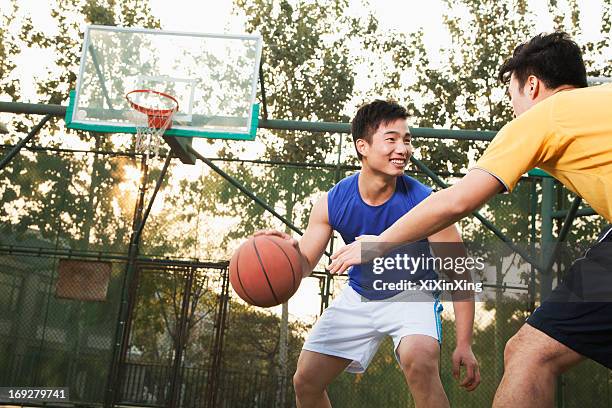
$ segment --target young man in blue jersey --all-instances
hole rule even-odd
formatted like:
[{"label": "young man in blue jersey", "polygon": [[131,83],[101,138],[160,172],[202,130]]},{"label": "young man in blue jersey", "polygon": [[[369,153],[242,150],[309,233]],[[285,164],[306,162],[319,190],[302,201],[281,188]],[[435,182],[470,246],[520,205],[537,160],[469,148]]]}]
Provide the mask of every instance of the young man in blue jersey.
[{"label": "young man in blue jersey", "polygon": [[[294,377],[297,406],[303,408],[332,406],[325,389],[342,371],[357,373],[364,372],[384,337],[388,335],[392,337],[397,358],[417,407],[449,407],[449,402],[443,389],[439,374],[441,327],[439,317],[441,306],[436,297],[417,301],[401,301],[402,291],[384,290],[372,274],[356,266],[348,271],[349,284],[325,311],[313,329],[303,347]],[[312,210],[307,228],[299,242],[288,235],[277,231],[263,231],[258,234],[275,234],[292,241],[303,257],[303,275],[308,277],[320,259],[335,229],[348,245],[361,235],[379,234],[432,193],[431,189],[403,173],[412,153],[411,137],[406,120],[408,115],[404,108],[393,102],[377,100],[360,108],[352,122],[352,134],[357,154],[362,163],[361,171],[342,180],[316,202]],[[459,385],[470,391],[476,388],[480,381],[478,365],[471,348],[474,314],[474,301],[454,301],[457,333],[457,342],[453,357],[453,375],[459,380],[461,365],[467,373]],[[462,243],[457,228],[453,225],[429,237],[424,243]],[[432,270],[422,269],[407,277],[417,282],[421,279],[436,279],[436,273]],[[381,280],[388,278],[382,273]]]}]

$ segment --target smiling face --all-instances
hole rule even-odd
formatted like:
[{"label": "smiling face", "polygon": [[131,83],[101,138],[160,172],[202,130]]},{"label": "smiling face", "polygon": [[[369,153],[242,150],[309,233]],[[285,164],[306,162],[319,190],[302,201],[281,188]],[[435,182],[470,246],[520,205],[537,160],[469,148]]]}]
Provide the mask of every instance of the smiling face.
[{"label": "smiling face", "polygon": [[413,149],[411,142],[411,136],[405,119],[397,119],[387,123],[383,122],[371,137],[371,144],[362,138],[357,141],[357,147],[362,156],[362,164],[375,172],[391,176],[398,176],[402,175],[410,157],[412,155]]}]

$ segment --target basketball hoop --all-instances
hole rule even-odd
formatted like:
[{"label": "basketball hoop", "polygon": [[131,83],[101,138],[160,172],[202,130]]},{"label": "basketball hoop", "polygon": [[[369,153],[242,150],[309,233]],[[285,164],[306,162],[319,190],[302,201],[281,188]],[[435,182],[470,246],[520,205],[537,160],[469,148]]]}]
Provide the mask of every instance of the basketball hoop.
[{"label": "basketball hoop", "polygon": [[131,91],[126,94],[126,98],[130,105],[134,110],[132,119],[136,127],[136,151],[140,153],[145,153],[149,157],[153,157],[158,154],[163,134],[166,130],[171,128],[173,115],[179,108],[178,101],[171,95],[158,91],[146,89],[140,89]]}]

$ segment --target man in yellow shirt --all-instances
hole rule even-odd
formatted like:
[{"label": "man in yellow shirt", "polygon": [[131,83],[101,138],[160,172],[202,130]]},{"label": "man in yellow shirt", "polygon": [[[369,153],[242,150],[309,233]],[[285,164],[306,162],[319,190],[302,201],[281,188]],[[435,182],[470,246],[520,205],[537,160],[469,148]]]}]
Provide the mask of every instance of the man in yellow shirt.
[{"label": "man in yellow shirt", "polygon": [[[456,184],[430,196],[397,221],[379,236],[368,236],[342,248],[333,255],[329,270],[334,273],[341,273],[352,265],[368,261],[404,243],[416,241],[437,232],[475,211],[495,195],[503,191],[511,192],[524,172],[536,167],[544,169],[589,203],[591,207],[608,221],[612,221],[612,84],[587,88],[586,73],[580,49],[565,33],[558,32],[547,35],[539,35],[516,48],[513,55],[500,68],[500,79],[509,81],[508,89],[516,118],[501,129],[474,168]],[[574,263],[563,281],[532,315],[505,347],[505,372],[494,400],[493,407],[548,407],[554,404],[554,384],[557,376],[588,357],[612,369],[612,227],[607,227],[586,254]],[[368,245],[367,260],[360,249],[365,241]],[[601,293],[588,292],[589,286],[592,290],[595,281]]]}]

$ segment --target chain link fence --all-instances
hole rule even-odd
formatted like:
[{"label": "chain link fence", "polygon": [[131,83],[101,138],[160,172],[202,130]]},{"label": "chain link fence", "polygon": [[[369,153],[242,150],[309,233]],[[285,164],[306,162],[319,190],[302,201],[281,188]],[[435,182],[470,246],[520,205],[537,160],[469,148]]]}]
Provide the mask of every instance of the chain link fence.
[{"label": "chain link fence", "polygon": [[[76,402],[93,404],[102,400],[112,351],[113,337],[120,298],[120,278],[126,265],[121,262],[63,259],[53,256],[9,250],[0,251],[0,300],[0,314],[2,333],[0,337],[0,382],[3,386],[36,387],[69,387],[71,399]],[[79,262],[79,269],[76,273],[66,266],[68,261],[73,268]],[[96,274],[101,279],[91,279]]]}]

